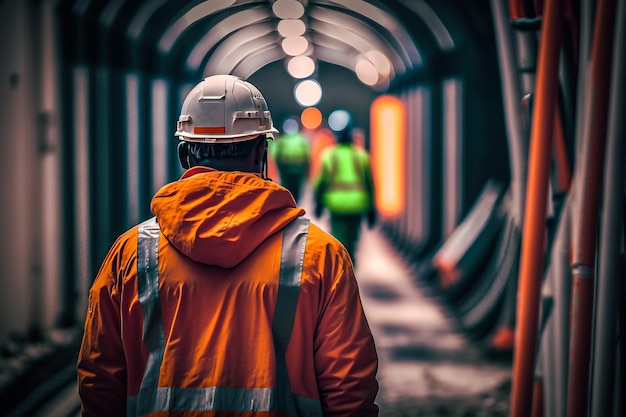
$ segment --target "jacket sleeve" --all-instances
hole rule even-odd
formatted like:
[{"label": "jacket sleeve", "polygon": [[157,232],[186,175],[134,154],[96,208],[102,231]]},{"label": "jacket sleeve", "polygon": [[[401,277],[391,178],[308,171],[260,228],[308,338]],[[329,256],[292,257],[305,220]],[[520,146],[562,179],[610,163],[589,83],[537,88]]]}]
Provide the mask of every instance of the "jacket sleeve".
[{"label": "jacket sleeve", "polygon": [[341,261],[335,278],[326,297],[323,313],[320,319],[316,336],[315,364],[324,416],[342,417],[353,416],[373,417],[378,416],[379,410],[375,402],[379,387],[376,377],[378,368],[378,359],[374,340],[362,307],[358,286],[348,254],[344,250],[338,255]]},{"label": "jacket sleeve", "polygon": [[85,320],[83,337],[77,365],[79,394],[82,402],[82,416],[126,416],[126,363],[121,339],[119,295],[111,260],[115,257],[112,249],[103,264],[90,290],[88,308]]}]

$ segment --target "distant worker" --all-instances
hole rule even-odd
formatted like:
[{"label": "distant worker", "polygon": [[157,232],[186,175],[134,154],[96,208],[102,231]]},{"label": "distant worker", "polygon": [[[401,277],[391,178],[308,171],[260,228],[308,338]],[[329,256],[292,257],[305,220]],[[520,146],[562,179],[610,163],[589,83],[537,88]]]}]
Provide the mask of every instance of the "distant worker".
[{"label": "distant worker", "polygon": [[369,154],[360,146],[353,144],[355,128],[348,126],[338,133],[337,144],[330,147],[322,154],[318,175],[314,181],[314,208],[316,217],[321,217],[324,209],[329,210],[331,233],[342,242],[354,260],[355,253],[363,218],[365,218],[369,227],[373,227],[376,221],[377,216],[374,203],[374,186]]},{"label": "distant worker", "polygon": [[280,176],[280,184],[289,190],[293,196],[297,203],[300,201],[303,186],[308,179],[311,155],[310,154],[310,145],[304,134],[299,130],[299,126],[295,120],[289,119],[296,124],[296,128],[289,132],[285,133],[273,144],[271,152]]},{"label": "distant worker", "polygon": [[364,311],[349,255],[337,240],[309,221],[287,190],[263,177],[268,141],[276,131],[265,99],[254,85],[235,76],[217,75],[206,78],[191,90],[183,103],[175,134],[179,138],[178,157],[185,171],[180,179],[162,187],[152,199],[151,209],[155,216],[123,233],[111,247],[92,285],[78,362],[78,384],[83,416],[378,416],[377,352]]},{"label": "distant worker", "polygon": [[353,128],[352,131],[352,143],[356,146],[365,149],[365,131],[361,128]]}]

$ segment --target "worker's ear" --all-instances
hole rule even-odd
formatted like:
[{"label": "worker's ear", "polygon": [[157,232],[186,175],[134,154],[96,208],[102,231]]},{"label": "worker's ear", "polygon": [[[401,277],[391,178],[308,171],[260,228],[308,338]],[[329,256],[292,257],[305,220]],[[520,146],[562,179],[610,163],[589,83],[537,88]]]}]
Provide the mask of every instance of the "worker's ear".
[{"label": "worker's ear", "polygon": [[181,165],[183,169],[189,169],[190,167],[189,152],[188,147],[188,143],[184,141],[180,141],[178,145],[177,150],[179,160]]}]

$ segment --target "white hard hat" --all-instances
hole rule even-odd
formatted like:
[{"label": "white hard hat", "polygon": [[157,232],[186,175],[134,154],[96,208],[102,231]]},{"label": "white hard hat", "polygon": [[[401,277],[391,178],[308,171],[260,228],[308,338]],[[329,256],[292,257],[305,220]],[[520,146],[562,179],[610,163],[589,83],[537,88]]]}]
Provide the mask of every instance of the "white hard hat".
[{"label": "white hard hat", "polygon": [[265,99],[259,90],[250,83],[232,75],[215,75],[207,77],[193,88],[184,100],[178,121],[175,135],[181,140],[192,142],[219,143],[229,143],[249,140],[262,134],[273,138],[273,133],[279,133],[273,125],[272,118]]}]

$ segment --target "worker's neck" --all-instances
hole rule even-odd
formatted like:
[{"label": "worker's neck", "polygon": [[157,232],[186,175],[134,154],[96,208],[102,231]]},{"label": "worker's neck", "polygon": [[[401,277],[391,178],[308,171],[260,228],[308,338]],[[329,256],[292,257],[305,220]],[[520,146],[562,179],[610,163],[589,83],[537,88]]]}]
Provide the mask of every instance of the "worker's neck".
[{"label": "worker's neck", "polygon": [[219,171],[236,171],[247,172],[255,174],[260,174],[260,170],[259,168],[244,161],[238,160],[213,160],[211,161],[207,161],[207,163],[203,164]]}]

